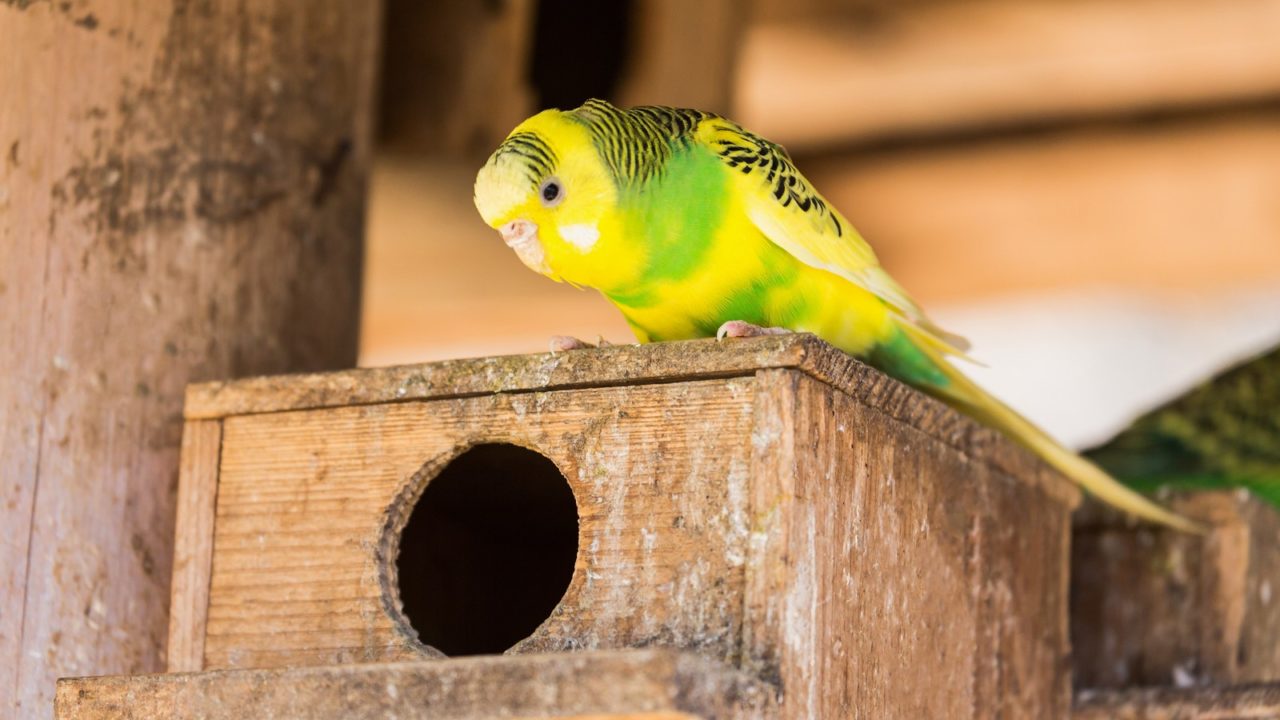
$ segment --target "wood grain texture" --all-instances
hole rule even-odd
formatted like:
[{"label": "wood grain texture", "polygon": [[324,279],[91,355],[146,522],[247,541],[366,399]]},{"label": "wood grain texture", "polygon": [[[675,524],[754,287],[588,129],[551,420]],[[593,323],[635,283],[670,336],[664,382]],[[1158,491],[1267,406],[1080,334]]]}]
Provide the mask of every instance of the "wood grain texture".
[{"label": "wood grain texture", "polygon": [[1122,690],[1083,691],[1078,694],[1072,716],[1073,720],[1275,720],[1280,718],[1280,684],[1258,684],[1253,685],[1188,688],[1153,688]]},{"label": "wood grain texture", "polygon": [[[782,718],[861,716],[1064,717],[1068,704],[1066,609],[1067,518],[1079,496],[1074,487],[1007,441],[810,337],[730,343],[687,343],[484,360],[247,381],[192,389],[260,412],[225,416],[204,663],[207,670],[433,658],[399,608],[392,538],[417,493],[458,453],[479,442],[507,442],[542,452],[564,473],[579,508],[579,551],[570,586],[545,622],[507,652],[516,654],[658,646],[692,650],[755,675],[780,692]],[[354,392],[361,404],[333,407]]]},{"label": "wood grain texture", "polygon": [[[522,392],[744,376],[767,368],[794,368],[948,444],[996,466],[1011,475],[1039,483],[1044,464],[1000,435],[877,371],[807,333],[716,342],[710,339],[634,346],[628,345],[566,352],[493,357],[299,375],[265,377],[193,384],[187,390],[185,410],[187,419],[204,419],[292,410]],[[1043,484],[1044,489],[1074,507],[1080,495],[1071,485],[1057,481]]]},{"label": "wood grain texture", "polygon": [[1206,684],[1223,685],[1280,680],[1280,594],[1280,515],[1270,505],[1240,493],[1215,491],[1185,494],[1174,499],[1172,506],[1190,517],[1203,518],[1214,530],[1204,538],[1133,526],[1115,514],[1091,505],[1077,520],[1073,536],[1071,604],[1075,683],[1078,688],[1123,688],[1135,685]]},{"label": "wood grain texture", "polygon": [[1067,649],[1066,602],[1069,508],[1039,486],[959,455],[947,445],[796,371],[767,370],[756,396],[783,409],[759,416],[754,438],[758,473],[754,514],[767,556],[754,558],[750,570],[771,580],[750,586],[759,594],[748,596],[750,625],[768,639],[753,652],[777,668],[786,717],[1066,718],[1071,684],[1063,660]]},{"label": "wood grain texture", "polygon": [[209,580],[212,566],[215,506],[219,475],[222,428],[221,420],[197,420],[186,423],[183,433],[175,527],[175,539],[167,653],[167,672],[197,672],[202,669],[208,605]]},{"label": "wood grain texture", "polygon": [[772,690],[743,673],[697,655],[663,650],[643,650],[467,659],[430,662],[211,672],[195,674],[69,679],[58,684],[57,717],[62,720],[189,718],[238,720],[245,717],[304,717],[322,720],[428,716],[438,720],[478,720],[482,718],[560,718],[564,720],[767,720],[777,717]]},{"label": "wood grain texture", "polygon": [[57,676],[98,672],[145,672],[164,667],[183,392],[189,380],[350,366],[355,358],[364,189],[379,18],[377,4],[351,0],[315,6],[298,0],[232,1],[78,0],[74,2],[0,2],[0,207],[0,489],[0,716],[47,717]]},{"label": "wood grain texture", "polygon": [[[1224,0],[1210,4],[1187,0],[1084,0],[1075,2],[987,0],[976,2],[824,2],[796,6],[788,2],[770,2],[760,9],[766,20],[753,26],[745,39],[736,91],[736,119],[793,150],[835,145],[890,136],[933,134],[1069,119],[1124,116],[1155,110],[1246,102],[1280,95],[1280,51],[1271,34],[1280,19],[1280,4],[1274,0]],[[784,18],[771,11],[769,5],[781,5]]]},{"label": "wood grain texture", "polygon": [[748,471],[745,450],[751,434],[751,381],[744,379],[522,394],[227,418],[219,489],[205,656],[206,669],[427,658],[405,618],[385,610],[398,602],[386,585],[387,569],[378,550],[397,499],[408,485],[425,482],[462,449],[479,442],[508,442],[536,450],[555,462],[574,490],[580,517],[578,568],[558,609],[516,652],[665,645],[698,649],[715,658],[733,659],[739,634]]}]

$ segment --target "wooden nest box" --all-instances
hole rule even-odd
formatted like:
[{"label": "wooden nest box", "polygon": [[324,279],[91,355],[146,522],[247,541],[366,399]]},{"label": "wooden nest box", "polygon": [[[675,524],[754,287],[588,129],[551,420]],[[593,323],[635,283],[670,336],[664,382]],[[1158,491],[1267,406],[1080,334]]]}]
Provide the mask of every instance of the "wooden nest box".
[{"label": "wooden nest box", "polygon": [[124,697],[145,698],[156,713],[227,716],[262,713],[355,716],[416,708],[435,717],[551,717],[633,713],[637,717],[992,717],[1067,718],[1070,702],[1067,616],[1070,515],[1079,495],[1066,481],[1000,437],[806,335],[727,341],[704,341],[486,359],[197,385],[188,390],[169,654],[170,670],[199,673],[62,682],[58,708],[64,717],[96,717]]}]

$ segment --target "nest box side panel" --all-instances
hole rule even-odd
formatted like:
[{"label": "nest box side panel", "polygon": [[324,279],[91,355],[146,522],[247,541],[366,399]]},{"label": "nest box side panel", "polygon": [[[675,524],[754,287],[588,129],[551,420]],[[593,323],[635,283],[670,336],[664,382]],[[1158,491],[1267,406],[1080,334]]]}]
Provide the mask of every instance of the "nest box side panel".
[{"label": "nest box side panel", "polygon": [[780,679],[785,717],[990,717],[1065,718],[1068,711],[1066,588],[1069,494],[1046,492],[1035,479],[1013,479],[952,446],[816,380],[786,369],[761,372],[754,454],[758,484],[752,496],[759,552],[751,559],[748,586],[748,649],[757,671]]},{"label": "nest box side panel", "polygon": [[389,568],[381,548],[390,519],[406,511],[396,505],[464,449],[478,443],[505,442],[535,450],[553,461],[566,478],[579,508],[578,554],[572,580],[560,604],[534,634],[509,652],[630,647],[658,644],[701,649],[712,656],[729,657],[738,651],[747,526],[753,379],[749,378],[512,394],[231,417],[224,421],[204,662],[206,669],[385,661],[428,656],[385,593]]},{"label": "nest box side panel", "polygon": [[173,571],[166,659],[168,672],[190,672],[202,670],[213,548],[213,532],[223,423],[219,420],[194,420],[185,422],[181,447]]},{"label": "nest box side panel", "polygon": [[1224,684],[1276,681],[1280,675],[1280,573],[1280,515],[1273,506],[1245,494],[1226,491],[1204,491],[1176,496],[1170,504],[1184,515],[1208,520],[1213,530],[1203,537],[1135,524],[1094,504],[1078,519],[1073,543],[1071,601],[1073,658],[1076,688],[1123,688],[1135,685]]}]

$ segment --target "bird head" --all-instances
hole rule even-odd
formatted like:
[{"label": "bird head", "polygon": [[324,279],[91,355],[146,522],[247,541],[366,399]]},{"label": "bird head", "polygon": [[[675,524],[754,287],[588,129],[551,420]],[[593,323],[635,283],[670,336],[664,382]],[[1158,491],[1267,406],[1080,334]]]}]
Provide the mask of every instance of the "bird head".
[{"label": "bird head", "polygon": [[548,109],[519,124],[479,170],[474,187],[474,202],[485,223],[499,231],[504,241],[529,268],[553,279],[600,287],[600,246],[616,204],[617,190],[591,139],[587,128],[569,113]]}]

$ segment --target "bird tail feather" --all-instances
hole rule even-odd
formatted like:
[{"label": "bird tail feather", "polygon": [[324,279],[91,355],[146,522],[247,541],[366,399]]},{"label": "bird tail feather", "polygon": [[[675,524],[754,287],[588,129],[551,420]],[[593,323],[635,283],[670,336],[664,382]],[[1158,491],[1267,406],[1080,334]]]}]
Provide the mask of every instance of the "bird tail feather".
[{"label": "bird tail feather", "polygon": [[985,391],[949,363],[926,332],[903,321],[899,326],[911,339],[916,347],[928,356],[950,381],[946,386],[922,388],[949,404],[955,405],[985,423],[1005,433],[1104,502],[1139,517],[1183,531],[1200,534],[1206,532],[1204,527],[1161,506],[1115,479],[1096,465],[1060,444],[1044,431]]}]

